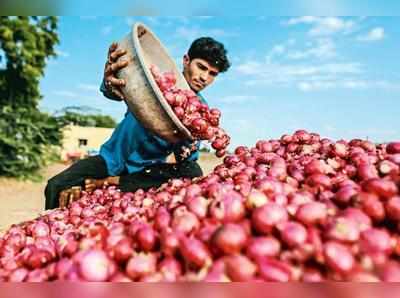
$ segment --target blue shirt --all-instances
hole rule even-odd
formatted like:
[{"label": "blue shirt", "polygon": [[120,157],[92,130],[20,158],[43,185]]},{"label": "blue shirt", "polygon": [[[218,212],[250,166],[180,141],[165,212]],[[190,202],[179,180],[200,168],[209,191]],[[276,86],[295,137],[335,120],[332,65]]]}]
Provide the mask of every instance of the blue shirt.
[{"label": "blue shirt", "polygon": [[[165,163],[168,155],[174,152],[177,162],[183,162],[181,155],[182,151],[182,146],[188,146],[191,142],[185,141],[174,144],[170,143],[155,135],[143,127],[129,110],[125,114],[124,118],[118,125],[113,132],[112,136],[100,147],[100,154],[105,160],[107,166],[108,172],[110,176],[116,176],[125,170],[129,173],[137,172],[142,170],[147,166],[159,163]],[[196,145],[197,150],[193,152],[185,160],[194,161],[198,159],[199,155],[200,142],[197,140]],[[113,95],[107,92],[103,81],[100,90],[107,98],[114,99]],[[201,100],[206,103],[200,94],[198,94]]]}]

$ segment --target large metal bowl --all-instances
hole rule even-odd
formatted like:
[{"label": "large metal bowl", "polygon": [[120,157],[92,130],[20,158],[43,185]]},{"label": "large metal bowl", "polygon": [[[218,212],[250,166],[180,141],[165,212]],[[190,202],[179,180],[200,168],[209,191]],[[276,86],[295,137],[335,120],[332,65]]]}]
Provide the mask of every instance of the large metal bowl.
[{"label": "large metal bowl", "polygon": [[119,71],[118,76],[126,81],[126,86],[122,89],[129,109],[144,127],[156,135],[169,142],[174,143],[185,140],[193,140],[192,135],[177,117],[168,103],[163,96],[150,71],[149,67],[154,64],[162,71],[173,71],[177,79],[177,88],[190,90],[189,86],[173,60],[169,55],[166,49],[150,29],[141,23],[135,23],[130,33],[118,43],[118,49],[124,49],[128,52],[122,59],[126,59],[129,61],[128,66]]}]

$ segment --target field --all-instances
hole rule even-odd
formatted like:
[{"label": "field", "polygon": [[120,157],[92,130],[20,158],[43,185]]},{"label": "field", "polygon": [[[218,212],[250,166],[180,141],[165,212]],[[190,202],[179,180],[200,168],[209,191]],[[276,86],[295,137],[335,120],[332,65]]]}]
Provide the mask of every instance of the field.
[{"label": "field", "polygon": [[[0,202],[1,206],[0,211],[0,232],[5,230],[12,224],[17,223],[37,217],[40,212],[44,210],[44,190],[48,179],[60,172],[68,166],[61,163],[56,163],[46,168],[43,172],[44,180],[38,183],[32,182],[24,182],[13,179],[0,178]],[[220,161],[213,154],[202,153],[199,162],[205,174],[209,173]]]}]

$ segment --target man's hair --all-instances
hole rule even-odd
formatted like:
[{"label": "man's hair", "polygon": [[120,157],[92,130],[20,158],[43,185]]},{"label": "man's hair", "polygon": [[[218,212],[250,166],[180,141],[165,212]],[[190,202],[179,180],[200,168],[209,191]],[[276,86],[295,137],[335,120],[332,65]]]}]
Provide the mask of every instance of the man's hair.
[{"label": "man's hair", "polygon": [[214,67],[218,68],[219,72],[223,72],[227,71],[231,64],[230,63],[227,57],[227,50],[225,49],[223,44],[217,41],[210,37],[202,37],[193,41],[188,51],[188,55],[190,60],[198,58],[203,59],[207,62]]}]

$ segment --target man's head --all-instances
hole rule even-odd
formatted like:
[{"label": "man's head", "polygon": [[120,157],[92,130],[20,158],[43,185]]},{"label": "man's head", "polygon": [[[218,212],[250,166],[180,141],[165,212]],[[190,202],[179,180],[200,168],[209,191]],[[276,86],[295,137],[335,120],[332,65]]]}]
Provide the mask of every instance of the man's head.
[{"label": "man's head", "polygon": [[227,71],[230,66],[230,63],[227,57],[227,52],[223,44],[209,37],[203,37],[195,40],[190,47],[187,54],[184,55],[183,60],[183,73],[186,80],[193,91],[199,92],[212,83],[219,73]]}]

